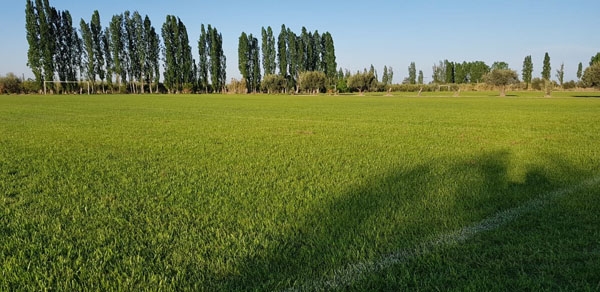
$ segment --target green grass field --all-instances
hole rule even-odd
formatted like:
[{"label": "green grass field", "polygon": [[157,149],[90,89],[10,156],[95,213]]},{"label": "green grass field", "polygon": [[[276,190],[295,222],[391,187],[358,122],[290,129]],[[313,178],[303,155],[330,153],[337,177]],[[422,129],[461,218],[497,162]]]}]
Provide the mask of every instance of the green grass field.
[{"label": "green grass field", "polygon": [[[498,92],[466,92],[456,99],[449,93],[405,94],[401,96],[318,96],[214,95],[0,96],[0,290],[118,291],[161,290],[196,291],[363,290],[600,290],[600,98],[598,93],[554,92],[552,98],[541,98],[539,93],[511,93],[505,98],[497,97]],[[516,211],[515,217],[485,230],[486,219]],[[470,225],[479,230],[464,238],[447,236]],[[534,207],[530,204],[538,199],[545,202]]]}]

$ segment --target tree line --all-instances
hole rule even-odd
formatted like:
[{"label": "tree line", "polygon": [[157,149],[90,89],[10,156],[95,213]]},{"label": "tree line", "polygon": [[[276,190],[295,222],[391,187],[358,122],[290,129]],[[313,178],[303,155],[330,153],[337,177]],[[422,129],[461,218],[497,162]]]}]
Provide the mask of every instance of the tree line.
[{"label": "tree line", "polygon": [[143,17],[137,12],[126,11],[111,18],[108,27],[102,28],[99,11],[94,11],[89,21],[81,19],[78,27],[74,27],[72,17],[68,10],[60,11],[50,5],[48,0],[26,0],[26,36],[29,44],[27,65],[31,68],[35,78],[34,83],[21,80],[13,74],[0,78],[0,92],[34,92],[46,87],[51,92],[127,92],[132,93],[159,92],[239,92],[293,93],[304,92],[316,93],[326,90],[340,92],[386,91],[413,91],[437,88],[442,84],[453,85],[486,83],[503,88],[507,85],[519,83],[522,89],[544,90],[556,86],[566,89],[578,87],[600,87],[600,53],[592,57],[589,67],[584,70],[582,62],[578,64],[577,81],[564,81],[564,63],[556,71],[556,81],[551,80],[550,56],[545,54],[540,78],[533,78],[533,62],[530,55],[524,58],[521,78],[504,62],[496,62],[489,66],[484,61],[458,62],[443,60],[433,65],[431,81],[426,83],[423,72],[412,62],[408,68],[408,76],[399,84],[393,84],[394,69],[385,65],[381,79],[373,66],[353,74],[337,67],[333,37],[329,32],[308,31],[304,26],[298,35],[283,24],[277,37],[271,27],[262,27],[260,37],[242,32],[238,44],[238,67],[243,79],[226,82],[226,57],[223,52],[223,38],[216,28],[202,24],[198,41],[198,62],[194,59],[186,27],[180,19],[169,14],[158,32],[148,16]]},{"label": "tree line", "polygon": [[[261,42],[252,34],[247,34],[243,31],[239,38],[238,47],[238,58],[239,70],[242,76],[246,92],[287,92],[292,91],[297,93],[301,90],[313,92],[318,92],[335,86],[336,81],[337,67],[333,37],[329,32],[321,34],[316,29],[313,33],[302,26],[300,35],[283,25],[276,40],[273,30],[270,26],[261,30]],[[262,53],[262,71],[261,66],[261,51]],[[264,72],[264,78],[260,75]],[[262,44],[262,49],[258,44]]]},{"label": "tree line", "polygon": [[[50,5],[48,0],[27,0],[26,5],[26,33],[29,46],[27,64],[32,70],[38,88],[47,88],[55,92],[72,92],[85,90],[76,83],[83,81],[91,83],[89,90],[93,92],[128,92],[132,93],[157,92],[162,85],[167,92],[221,92],[226,86],[226,59],[223,52],[223,37],[216,29],[209,24],[207,29],[202,25],[198,43],[199,64],[193,57],[186,27],[180,19],[172,15],[168,15],[160,31],[160,36],[148,16],[142,17],[137,11],[132,13],[128,11],[112,17],[108,27],[102,28],[99,12],[94,11],[89,22],[81,18],[78,29],[74,27],[72,17],[68,10],[60,11]],[[161,83],[161,60],[163,67],[163,83]],[[54,83],[57,79],[60,85],[56,87]]]}]

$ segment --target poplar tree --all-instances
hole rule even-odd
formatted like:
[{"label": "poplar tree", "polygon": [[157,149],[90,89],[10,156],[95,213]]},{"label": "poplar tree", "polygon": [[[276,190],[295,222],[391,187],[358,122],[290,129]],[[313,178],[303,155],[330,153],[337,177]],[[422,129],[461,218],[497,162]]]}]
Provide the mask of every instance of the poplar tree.
[{"label": "poplar tree", "polygon": [[277,53],[278,61],[277,63],[279,67],[279,74],[285,78],[288,74],[288,62],[289,58],[288,45],[287,28],[282,24],[280,33],[278,37],[277,45],[278,49]]},{"label": "poplar tree", "polygon": [[43,74],[42,59],[43,53],[40,26],[38,21],[39,17],[34,4],[32,0],[28,0],[26,3],[26,35],[29,46],[27,55],[28,59],[27,64],[31,69],[39,88],[43,88]]},{"label": "poplar tree", "polygon": [[328,31],[322,35],[323,50],[322,55],[324,65],[323,69],[327,77],[330,86],[335,84],[336,77],[337,71],[337,67],[334,42],[332,36]]},{"label": "poplar tree", "polygon": [[[152,83],[154,83],[158,86],[158,83],[160,79],[160,67],[159,63],[160,53],[160,40],[155,28],[152,25],[150,18],[146,14],[144,21],[144,26],[143,30],[144,36],[144,53],[145,57],[143,60],[144,67],[143,68],[145,80],[144,82],[148,84],[150,93],[153,93],[153,88]],[[158,92],[158,88],[156,89]]]},{"label": "poplar tree", "polygon": [[167,89],[170,93],[177,91],[177,57],[177,38],[178,40],[177,21],[175,17],[176,16],[168,15],[164,24],[162,28],[162,36],[164,45],[163,54],[164,68],[165,66],[164,75],[164,84]]},{"label": "poplar tree", "polygon": [[106,71],[106,76],[107,84],[112,94],[114,88],[113,84],[114,64],[110,48],[110,42],[111,38],[110,31],[109,27],[106,27],[102,36],[101,40],[103,53],[105,57]]},{"label": "poplar tree", "polygon": [[94,45],[91,31],[90,26],[86,23],[84,19],[81,19],[80,24],[80,30],[82,38],[83,45],[82,58],[82,67],[86,71],[84,71],[87,81],[91,82],[92,86],[92,91],[94,91],[96,74],[95,66],[94,62],[95,58],[94,53]]},{"label": "poplar tree", "polygon": [[116,81],[120,89],[122,81],[126,83],[126,76],[125,69],[124,65],[126,56],[124,41],[124,20],[123,13],[119,15],[114,15],[111,20],[109,27],[110,33],[110,49],[113,61],[113,71],[116,75]]},{"label": "poplar tree", "polygon": [[90,28],[92,41],[93,51],[93,58],[94,74],[99,77],[103,87],[104,92],[104,86],[105,72],[104,68],[105,64],[104,57],[101,40],[103,31],[101,25],[100,18],[98,10],[95,10],[93,13],[90,24]]},{"label": "poplar tree", "polygon": [[247,34],[243,31],[239,38],[238,45],[238,67],[243,79],[245,79],[248,92],[250,87],[250,75],[249,71],[250,67],[249,62],[250,58],[249,53],[249,43]]},{"label": "poplar tree", "polygon": [[419,70],[418,77],[418,84],[424,84],[424,78],[423,71],[421,70]]},{"label": "poplar tree", "polygon": [[260,62],[260,48],[258,39],[254,37],[250,34],[249,38],[250,50],[251,50],[250,54],[252,77],[251,83],[253,92],[257,92],[260,88],[261,77]]},{"label": "poplar tree", "polygon": [[275,74],[276,68],[276,59],[275,40],[272,29],[269,25],[266,30],[263,26],[261,31],[262,37],[263,66],[264,74],[265,76]]},{"label": "poplar tree", "polygon": [[578,80],[581,80],[583,72],[583,66],[581,62],[578,65],[577,76]]},{"label": "poplar tree", "polygon": [[408,69],[409,73],[409,77],[408,78],[409,84],[416,84],[417,82],[417,75],[416,66],[414,62],[411,62],[409,67]]},{"label": "poplar tree", "polygon": [[201,24],[201,29],[200,36],[198,42],[199,63],[198,66],[198,78],[199,76],[198,84],[200,88],[204,90],[205,93],[208,93],[209,80],[208,77],[209,70],[208,57],[208,35],[205,28],[204,24]]},{"label": "poplar tree", "polygon": [[211,81],[214,91],[221,92],[225,86],[226,78],[225,71],[226,61],[223,50],[223,42],[222,35],[214,28],[209,25],[208,28],[209,52],[210,58],[210,66],[209,66],[211,77]]},{"label": "poplar tree", "polygon": [[525,82],[528,89],[531,83],[532,79],[533,66],[532,59],[531,55],[525,57],[523,64],[522,74],[523,82]]},{"label": "poplar tree", "polygon": [[[55,33],[52,23],[53,9],[49,4],[48,0],[36,0],[36,9],[38,13],[38,17],[40,32],[41,60],[41,65],[43,69],[43,81],[53,81],[55,68],[54,67],[55,43],[54,37]],[[53,85],[48,84],[52,89]]]},{"label": "poplar tree", "polygon": [[550,80],[551,69],[550,60],[549,54],[546,52],[544,57],[543,64],[543,69],[541,75],[542,73],[542,79],[546,80]]}]

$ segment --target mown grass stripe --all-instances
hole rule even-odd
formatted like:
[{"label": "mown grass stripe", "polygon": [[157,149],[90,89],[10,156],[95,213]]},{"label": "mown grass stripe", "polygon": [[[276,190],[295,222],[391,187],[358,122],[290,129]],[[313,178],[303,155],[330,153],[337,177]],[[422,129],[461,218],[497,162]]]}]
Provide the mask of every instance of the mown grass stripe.
[{"label": "mown grass stripe", "polygon": [[462,243],[472,238],[480,233],[497,229],[517,219],[525,214],[542,208],[552,201],[556,199],[585,188],[600,184],[600,177],[596,177],[585,181],[579,185],[567,188],[563,188],[537,197],[519,206],[501,211],[490,217],[484,219],[477,223],[449,233],[441,235],[429,241],[427,241],[411,249],[404,249],[382,257],[378,260],[374,261],[365,261],[348,265],[333,272],[332,276],[305,283],[302,285],[285,290],[288,291],[315,291],[337,289],[349,286],[357,280],[362,275],[376,272],[424,255],[428,254],[441,247]]}]

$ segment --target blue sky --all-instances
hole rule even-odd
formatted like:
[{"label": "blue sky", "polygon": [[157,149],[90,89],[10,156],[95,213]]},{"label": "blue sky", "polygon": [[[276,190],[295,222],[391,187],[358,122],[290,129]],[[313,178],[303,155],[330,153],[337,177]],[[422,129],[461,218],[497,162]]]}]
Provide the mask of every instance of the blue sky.
[{"label": "blue sky", "polygon": [[[409,1],[336,1],[316,0],[294,1],[244,1],[236,0],[202,1],[114,0],[94,1],[50,0],[50,4],[60,10],[70,10],[77,28],[80,18],[89,21],[94,10],[99,10],[102,22],[105,27],[112,16],[130,10],[149,15],[154,25],[159,31],[168,13],[180,17],[187,28],[194,54],[198,54],[195,45],[199,36],[200,24],[210,24],[223,34],[225,51],[228,61],[228,78],[239,78],[237,67],[237,41],[242,31],[260,36],[261,27],[271,26],[277,35],[283,23],[299,34],[303,25],[311,31],[330,32],[334,37],[338,66],[354,72],[373,65],[381,73],[384,65],[394,67],[394,82],[401,82],[408,74],[409,62],[415,62],[418,70],[423,70],[426,82],[431,79],[432,66],[440,60],[446,59],[459,62],[481,60],[490,65],[495,61],[504,61],[520,73],[524,56],[532,55],[534,66],[534,77],[539,77],[545,51],[551,56],[553,78],[561,63],[565,64],[566,80],[576,79],[577,64],[582,61],[585,67],[593,55],[600,51],[600,16],[600,1],[582,0],[559,1],[553,0],[503,0]],[[25,36],[25,1],[12,0],[4,2],[0,15],[0,34],[2,41],[0,48],[0,75],[12,72],[20,76],[31,77],[31,72],[26,65],[28,47]]]}]

